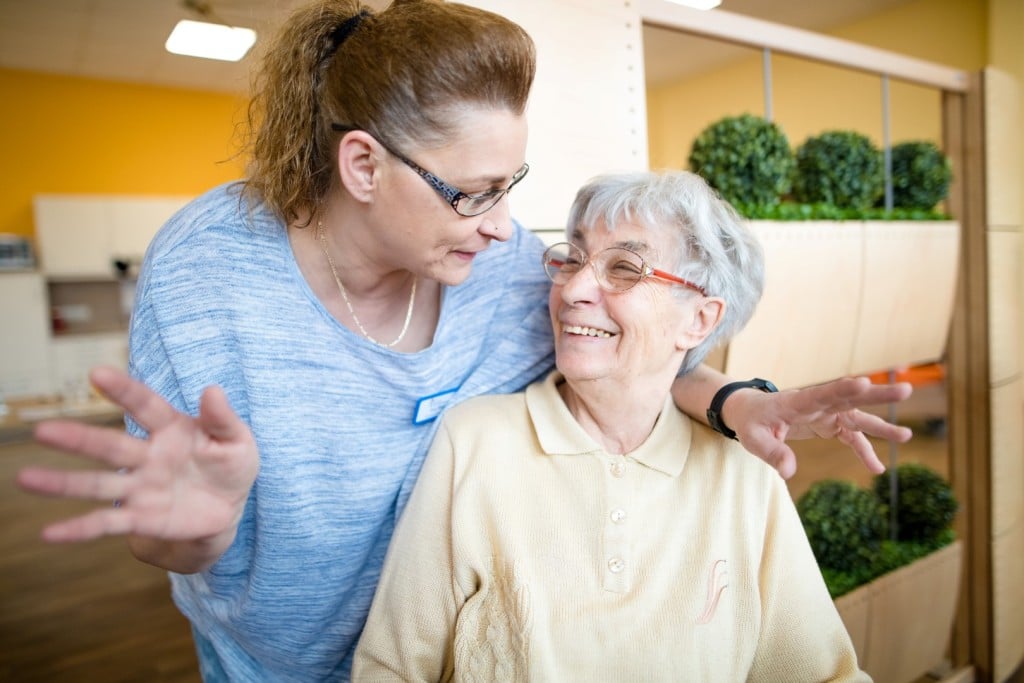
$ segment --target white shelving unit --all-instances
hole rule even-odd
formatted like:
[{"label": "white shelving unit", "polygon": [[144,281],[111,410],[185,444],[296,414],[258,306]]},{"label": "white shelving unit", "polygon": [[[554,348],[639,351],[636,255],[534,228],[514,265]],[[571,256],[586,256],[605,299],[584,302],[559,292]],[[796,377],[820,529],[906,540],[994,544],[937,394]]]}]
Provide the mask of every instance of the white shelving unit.
[{"label": "white shelving unit", "polygon": [[49,317],[45,281],[41,273],[33,271],[20,271],[6,272],[0,271],[0,364],[0,395],[6,398],[27,395],[46,395],[54,392],[49,370],[50,321]]},{"label": "white shelving unit", "polygon": [[182,196],[38,195],[34,200],[38,271],[0,272],[0,392],[6,400],[28,397],[61,397],[65,403],[86,399],[89,392],[87,373],[91,367],[101,364],[127,367],[127,312],[125,302],[126,283],[114,267],[115,258],[138,263],[159,227],[191,198]]}]

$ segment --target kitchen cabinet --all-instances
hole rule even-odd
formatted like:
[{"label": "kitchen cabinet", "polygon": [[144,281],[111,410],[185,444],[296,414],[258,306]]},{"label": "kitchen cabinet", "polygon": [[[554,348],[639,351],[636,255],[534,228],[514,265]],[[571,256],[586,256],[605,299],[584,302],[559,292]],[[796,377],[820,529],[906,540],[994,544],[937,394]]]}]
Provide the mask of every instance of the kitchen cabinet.
[{"label": "kitchen cabinet", "polygon": [[139,264],[150,241],[162,224],[192,198],[181,196],[37,195],[33,202],[39,271],[0,271],[0,395],[6,398],[59,396],[66,405],[88,401],[90,390],[87,377],[89,369],[100,364],[127,367],[127,326],[135,280],[116,271],[114,259]]},{"label": "kitchen cabinet", "polygon": [[139,263],[147,246],[161,225],[192,198],[181,196],[60,195],[37,195],[33,202],[37,245],[42,272],[48,277],[65,279],[84,278],[112,278],[117,274],[112,262],[116,259]]},{"label": "kitchen cabinet", "polygon": [[51,394],[54,389],[49,371],[50,322],[45,281],[42,275],[34,270],[13,272],[0,272],[0,396],[9,398],[13,396],[38,396]]}]

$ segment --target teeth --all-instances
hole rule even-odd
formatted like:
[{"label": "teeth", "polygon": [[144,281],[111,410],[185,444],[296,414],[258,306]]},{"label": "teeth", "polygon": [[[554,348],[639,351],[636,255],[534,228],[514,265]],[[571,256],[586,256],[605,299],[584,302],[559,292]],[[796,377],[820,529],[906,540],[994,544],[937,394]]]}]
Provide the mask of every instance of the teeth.
[{"label": "teeth", "polygon": [[564,326],[564,331],[573,334],[604,338],[608,338],[612,336],[612,334],[606,331],[595,328],[569,325],[571,326]]}]

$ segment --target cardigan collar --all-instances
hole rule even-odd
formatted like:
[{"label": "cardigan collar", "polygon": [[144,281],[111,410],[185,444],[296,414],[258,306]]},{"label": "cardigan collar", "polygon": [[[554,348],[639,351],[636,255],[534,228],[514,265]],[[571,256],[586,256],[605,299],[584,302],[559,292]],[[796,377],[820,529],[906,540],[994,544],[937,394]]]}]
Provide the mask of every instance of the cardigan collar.
[{"label": "cardigan collar", "polygon": [[[561,373],[555,370],[545,380],[531,385],[526,390],[526,404],[542,451],[548,455],[581,455],[606,453],[572,416],[556,388],[564,379]],[[692,425],[689,418],[680,412],[669,394],[650,435],[637,449],[623,455],[648,467],[673,477],[681,472],[691,445]]]}]

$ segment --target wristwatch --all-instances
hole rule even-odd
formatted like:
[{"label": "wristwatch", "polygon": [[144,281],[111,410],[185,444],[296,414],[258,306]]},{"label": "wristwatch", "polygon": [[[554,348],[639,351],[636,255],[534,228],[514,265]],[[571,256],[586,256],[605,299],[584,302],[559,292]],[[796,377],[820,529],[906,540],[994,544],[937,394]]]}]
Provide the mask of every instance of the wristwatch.
[{"label": "wristwatch", "polygon": [[778,388],[770,381],[759,378],[754,378],[748,381],[733,382],[725,385],[715,394],[706,413],[709,424],[714,430],[731,439],[736,439],[736,432],[725,425],[722,419],[721,412],[725,400],[735,391],[745,388],[755,388],[767,393],[777,392]]}]

